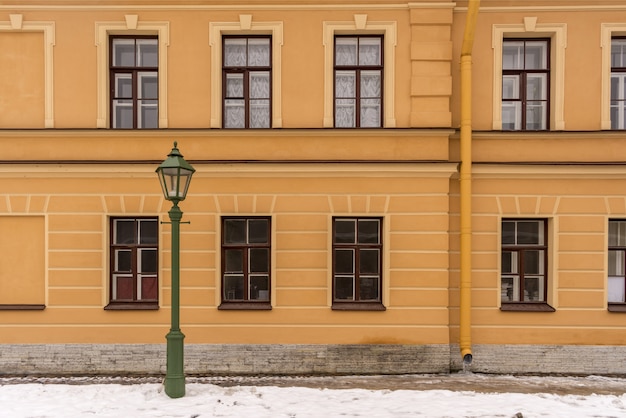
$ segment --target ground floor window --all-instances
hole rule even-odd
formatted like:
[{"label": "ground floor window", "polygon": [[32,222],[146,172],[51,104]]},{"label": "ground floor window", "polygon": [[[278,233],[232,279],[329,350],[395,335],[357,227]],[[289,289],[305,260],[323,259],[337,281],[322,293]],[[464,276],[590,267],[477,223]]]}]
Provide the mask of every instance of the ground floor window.
[{"label": "ground floor window", "polygon": [[106,308],[111,309],[143,309],[158,308],[158,296],[159,292],[158,273],[159,268],[158,257],[159,252],[158,243],[158,218],[154,217],[135,218],[129,217],[111,218],[110,225],[110,303]]},{"label": "ground floor window", "polygon": [[366,217],[338,217],[333,219],[332,235],[333,239],[333,263],[332,267],[333,287],[333,309],[384,309],[382,302],[382,253],[383,249],[382,234],[382,219]]},{"label": "ground floor window", "polygon": [[608,298],[609,310],[616,311],[626,311],[626,220],[609,220],[609,226],[608,249]]},{"label": "ground floor window", "polygon": [[223,217],[222,222],[222,244],[221,255],[222,277],[222,303],[219,309],[270,309],[271,263],[271,219],[267,217]]}]

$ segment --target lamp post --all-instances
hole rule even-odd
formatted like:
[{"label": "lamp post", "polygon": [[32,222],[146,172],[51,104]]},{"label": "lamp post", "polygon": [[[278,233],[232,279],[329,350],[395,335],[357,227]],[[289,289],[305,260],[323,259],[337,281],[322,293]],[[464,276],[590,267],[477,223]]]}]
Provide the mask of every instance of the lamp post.
[{"label": "lamp post", "polygon": [[179,275],[180,271],[179,258],[180,224],[183,214],[178,206],[179,202],[185,199],[191,178],[195,170],[191,165],[184,160],[177,147],[177,142],[174,142],[174,146],[167,158],[156,170],[160,181],[165,199],[170,201],[174,204],[168,213],[172,225],[171,236],[171,327],[169,332],[166,336],[167,346],[167,352],[166,375],[164,385],[166,394],[172,398],[179,398],[185,396],[184,353],[184,335],[180,329],[179,313],[180,309],[180,286]]}]

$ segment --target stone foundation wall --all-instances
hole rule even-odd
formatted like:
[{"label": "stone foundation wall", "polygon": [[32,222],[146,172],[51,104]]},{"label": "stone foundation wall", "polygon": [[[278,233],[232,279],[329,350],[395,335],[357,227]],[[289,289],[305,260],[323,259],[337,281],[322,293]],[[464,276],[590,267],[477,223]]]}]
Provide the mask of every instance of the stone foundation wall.
[{"label": "stone foundation wall", "polygon": [[[451,345],[217,345],[189,344],[185,346],[185,372],[189,375],[332,375],[448,373],[462,370],[463,366],[458,346]],[[0,375],[153,375],[166,374],[166,344],[5,344],[0,346]],[[626,346],[474,345],[472,349],[473,363],[466,369],[478,373],[513,374],[527,374],[626,375]]]}]

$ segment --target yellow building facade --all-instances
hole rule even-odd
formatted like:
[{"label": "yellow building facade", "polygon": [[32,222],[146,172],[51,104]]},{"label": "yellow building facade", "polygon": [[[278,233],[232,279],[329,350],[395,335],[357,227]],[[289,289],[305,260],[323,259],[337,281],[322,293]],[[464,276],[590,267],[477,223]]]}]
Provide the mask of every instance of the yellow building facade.
[{"label": "yellow building facade", "polygon": [[[0,249],[0,342],[3,373],[162,373],[171,306],[171,233],[167,213],[171,206],[162,194],[154,171],[176,141],[183,156],[196,168],[182,211],[180,312],[188,373],[408,373],[445,372],[466,366],[480,372],[626,374],[622,359],[626,351],[626,206],[625,127],[626,7],[618,2],[529,1],[513,6],[507,1],[482,1],[475,22],[467,18],[478,2],[420,1],[99,1],[9,1],[0,1]],[[471,51],[471,96],[462,91],[462,54],[468,26],[475,28]],[[470,237],[470,247],[460,245],[463,236]],[[471,144],[469,161],[462,147]],[[470,123],[469,138],[461,126]]]}]

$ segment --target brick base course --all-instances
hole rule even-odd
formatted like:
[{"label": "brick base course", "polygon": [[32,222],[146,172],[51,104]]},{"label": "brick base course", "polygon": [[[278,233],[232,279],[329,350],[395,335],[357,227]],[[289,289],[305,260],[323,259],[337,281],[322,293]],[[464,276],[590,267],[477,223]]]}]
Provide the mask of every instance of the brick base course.
[{"label": "brick base course", "polygon": [[[185,372],[189,375],[346,375],[447,373],[462,370],[463,366],[458,346],[445,344],[435,345],[213,345],[186,344],[185,349]],[[156,375],[165,373],[166,344],[0,344],[0,375]],[[473,361],[469,369],[473,372],[507,374],[531,374],[626,375],[626,346],[476,345],[472,347]]]}]

